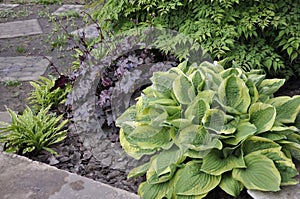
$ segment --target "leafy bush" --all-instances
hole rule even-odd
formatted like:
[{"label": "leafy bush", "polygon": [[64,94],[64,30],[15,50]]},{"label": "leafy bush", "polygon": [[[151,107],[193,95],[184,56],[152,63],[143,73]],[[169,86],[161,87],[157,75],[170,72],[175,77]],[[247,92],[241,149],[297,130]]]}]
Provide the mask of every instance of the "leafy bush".
[{"label": "leafy bush", "polygon": [[34,153],[38,153],[42,150],[45,150],[53,154],[57,154],[53,149],[49,148],[52,145],[61,141],[65,139],[67,130],[61,130],[68,122],[68,120],[62,120],[63,116],[59,116],[48,114],[50,107],[43,108],[36,114],[27,106],[22,115],[18,115],[8,108],[8,111],[12,119],[12,123],[0,128],[0,142],[5,143],[7,148],[6,151],[9,152],[24,154],[30,152]]},{"label": "leafy bush", "polygon": [[[94,11],[92,13],[93,18],[99,22],[104,31],[109,31],[113,30],[117,33],[137,27],[152,26],[175,30],[185,34],[199,43],[212,56],[214,60],[222,60],[224,67],[230,67],[233,60],[243,69],[263,69],[272,75],[291,76],[295,71],[300,75],[299,70],[300,38],[300,5],[299,1],[288,0],[270,1],[252,0],[248,1],[230,0],[183,1],[177,0],[164,1],[158,0],[146,1],[148,0],[133,0],[129,1],[121,0],[110,0],[106,1],[100,0],[93,4]],[[163,50],[168,51],[170,47],[186,41],[182,41],[181,37],[175,37],[169,41],[163,38],[158,38],[158,44]]]},{"label": "leafy bush", "polygon": [[281,186],[296,184],[298,182],[292,178],[298,174],[291,157],[300,159],[300,96],[289,97],[285,96],[273,97],[273,93],[277,91],[284,83],[284,79],[266,79],[261,69],[245,72],[234,64],[230,69],[224,70],[222,66],[205,62],[199,65],[195,64],[188,66],[187,62],[183,62],[177,68],[173,68],[166,72],[156,72],[151,79],[153,84],[145,89],[135,105],[126,110],[117,120],[117,126],[121,127],[120,132],[120,142],[125,151],[134,158],[138,159],[145,155],[151,155],[150,161],[134,169],[129,173],[129,177],[135,177],[146,173],[147,181],[141,184],[138,192],[144,199],[161,198],[203,198],[209,192],[218,186],[232,196],[237,196],[243,188],[266,191],[279,191]]},{"label": "leafy bush", "polygon": [[49,106],[51,106],[51,108],[55,108],[60,104],[61,104],[65,103],[67,95],[71,90],[71,85],[68,84],[62,88],[59,87],[55,89],[53,89],[55,85],[56,78],[55,78],[51,76],[49,78],[43,77],[41,76],[39,81],[31,82],[30,83],[34,88],[34,89],[30,94],[28,98],[29,104],[31,104],[32,108],[35,112],[40,110],[41,108],[45,108]]}]

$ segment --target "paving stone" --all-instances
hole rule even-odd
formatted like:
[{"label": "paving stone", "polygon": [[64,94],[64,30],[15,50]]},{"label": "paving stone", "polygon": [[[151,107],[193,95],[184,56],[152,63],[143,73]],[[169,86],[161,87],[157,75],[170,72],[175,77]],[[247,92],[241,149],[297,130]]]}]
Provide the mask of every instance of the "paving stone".
[{"label": "paving stone", "polygon": [[[250,190],[248,190],[249,195],[255,199],[299,199],[300,197],[300,184],[296,184],[298,185],[290,186],[285,186],[278,192],[265,192]],[[296,166],[299,172],[300,172],[300,162],[296,162]],[[299,181],[300,181],[300,175],[298,175],[295,179]]]},{"label": "paving stone", "polygon": [[0,112],[0,122],[4,122],[9,123],[11,122],[11,118],[9,113],[6,111],[4,112]]},{"label": "paving stone", "polygon": [[18,4],[0,4],[0,11],[7,11],[12,9],[20,5]]},{"label": "paving stone", "polygon": [[37,19],[29,19],[31,20],[18,21],[3,23],[0,24],[0,39],[6,38],[10,38],[24,36],[39,34],[43,33],[41,28]]},{"label": "paving stone", "polygon": [[134,194],[96,181],[64,171],[60,170],[56,168],[39,162],[32,161],[27,158],[11,154],[3,153],[0,152],[0,198],[7,199],[30,199],[34,198],[41,199],[139,199],[140,197]]},{"label": "paving stone", "polygon": [[88,38],[95,38],[99,36],[99,33],[97,29],[97,25],[95,24],[91,24],[93,25],[90,25],[84,28],[82,28],[78,30],[72,32],[70,33],[74,35],[78,36],[76,35],[82,36],[84,31],[85,35],[85,37]]},{"label": "paving stone", "polygon": [[[20,56],[16,57],[0,57],[0,81],[16,80],[21,81],[38,80],[40,76],[44,74],[49,64],[48,60],[43,58],[42,56]],[[51,56],[47,58],[51,59]]]},{"label": "paving stone", "polygon": [[62,16],[66,14],[68,12],[74,11],[78,13],[79,13],[80,16],[83,16],[80,12],[83,6],[84,5],[73,5],[67,4],[69,5],[64,5],[57,9],[53,14],[54,15],[58,16]]}]

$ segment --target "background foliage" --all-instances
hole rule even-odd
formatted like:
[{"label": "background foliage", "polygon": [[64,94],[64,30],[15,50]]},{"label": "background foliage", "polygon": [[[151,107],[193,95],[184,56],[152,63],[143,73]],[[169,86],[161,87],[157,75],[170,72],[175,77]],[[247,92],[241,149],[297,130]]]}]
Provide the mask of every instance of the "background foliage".
[{"label": "background foliage", "polygon": [[[300,52],[299,48],[300,42],[300,2],[292,0],[251,0],[247,1],[239,0],[172,0],[168,1],[156,0],[106,0],[108,1],[99,0],[91,6],[95,8],[91,15],[101,24],[103,30],[120,32],[131,29],[137,26],[147,26],[152,25],[158,28],[165,28],[175,30],[185,34],[197,42],[216,60],[222,60],[222,64],[229,68],[233,59],[238,65],[247,70],[260,68],[272,75],[285,77],[289,77],[295,74],[300,75],[300,60],[299,56]],[[174,39],[160,42],[163,50],[168,51],[170,46],[183,42],[180,37],[174,37]]]}]

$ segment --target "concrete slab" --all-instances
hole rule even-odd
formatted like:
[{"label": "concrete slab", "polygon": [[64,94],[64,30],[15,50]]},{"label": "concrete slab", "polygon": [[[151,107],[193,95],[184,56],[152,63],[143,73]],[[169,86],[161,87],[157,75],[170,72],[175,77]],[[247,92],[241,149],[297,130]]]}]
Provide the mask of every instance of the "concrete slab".
[{"label": "concrete slab", "polygon": [[53,15],[59,16],[63,16],[67,14],[69,12],[73,12],[73,11],[78,13],[81,17],[83,15],[80,12],[83,6],[84,5],[76,5],[66,4],[64,5],[63,5],[54,12]]},{"label": "concrete slab", "polygon": [[30,20],[18,21],[3,23],[0,24],[0,39],[6,38],[10,38],[24,36],[39,34],[43,33],[41,28],[37,19],[32,19]]},{"label": "concrete slab", "polygon": [[[44,74],[49,64],[48,60],[43,58],[42,56],[19,56],[17,57],[0,57],[0,81],[4,81],[15,80],[21,81],[38,80],[40,76]],[[51,59],[51,56],[47,58]]]},{"label": "concrete slab", "polygon": [[[290,186],[286,186],[282,188],[283,189],[278,192],[262,192],[260,191],[248,190],[248,194],[255,199],[300,199],[300,184],[296,184],[298,185]],[[297,162],[296,165],[298,171],[300,172],[300,162]],[[294,179],[297,179],[299,182],[300,180],[300,175],[299,175]]]},{"label": "concrete slab", "polygon": [[4,112],[0,112],[0,122],[10,123],[11,122],[11,118],[9,113],[6,111]]},{"label": "concrete slab", "polygon": [[18,4],[5,4],[1,3],[0,6],[0,11],[7,11],[12,9],[20,5]]},{"label": "concrete slab", "polygon": [[99,36],[99,33],[97,29],[97,25],[95,24],[91,24],[93,25],[90,25],[84,28],[82,28],[78,30],[72,32],[70,33],[76,36],[79,36],[77,35],[82,36],[84,31],[85,34],[85,37],[88,38],[95,38]]},{"label": "concrete slab", "polygon": [[41,199],[139,199],[140,197],[134,194],[96,181],[64,171],[48,165],[30,160],[24,157],[0,152],[0,196],[4,199],[30,199],[34,198]]}]

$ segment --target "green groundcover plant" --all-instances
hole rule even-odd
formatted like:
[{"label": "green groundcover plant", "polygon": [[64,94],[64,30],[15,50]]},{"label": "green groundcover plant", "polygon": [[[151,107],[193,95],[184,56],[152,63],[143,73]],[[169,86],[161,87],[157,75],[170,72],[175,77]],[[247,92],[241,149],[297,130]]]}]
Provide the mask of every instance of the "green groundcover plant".
[{"label": "green groundcover plant", "polygon": [[294,178],[298,173],[291,158],[300,159],[300,96],[290,97],[286,96],[274,97],[273,95],[286,81],[282,79],[266,79],[262,70],[253,70],[249,72],[245,72],[235,65],[226,70],[221,65],[204,62],[199,65],[184,62],[166,72],[156,72],[151,79],[153,85],[144,89],[136,104],[127,109],[117,120],[117,126],[121,127],[120,132],[120,142],[125,151],[131,156],[138,159],[145,155],[151,155],[150,161],[134,169],[129,174],[129,178],[146,174],[147,180],[140,184],[138,192],[144,199],[163,198],[203,198],[212,190],[218,186],[232,196],[238,196],[242,189],[269,191],[279,191],[281,186],[298,184]]},{"label": "green groundcover plant", "polygon": [[41,109],[38,113],[33,112],[28,106],[21,115],[17,115],[16,113],[9,109],[8,110],[12,119],[11,124],[4,124],[4,127],[0,127],[0,142],[5,143],[7,152],[23,154],[30,153],[37,154],[43,150],[47,151],[53,154],[57,154],[54,150],[50,148],[50,146],[61,141],[65,139],[66,137],[67,130],[63,130],[63,128],[68,122],[68,120],[63,120],[63,115],[58,116],[49,113],[50,106]]},{"label": "green groundcover plant", "polygon": [[[232,60],[246,70],[255,69],[263,69],[271,75],[291,76],[295,72],[300,75],[300,62],[299,58],[300,52],[300,1],[290,0],[250,0],[246,1],[236,0],[170,0],[166,1],[158,0],[98,0],[92,6],[92,15],[99,23],[104,31],[120,33],[138,27],[144,27],[153,26],[157,28],[161,28],[174,30],[184,34],[200,45],[205,50],[216,60],[223,61],[222,65],[230,68]],[[178,37],[166,40],[163,35],[157,39],[157,47],[166,51],[185,41]]]},{"label": "green groundcover plant", "polygon": [[49,106],[52,108],[57,108],[59,104],[62,104],[66,102],[67,94],[71,91],[72,87],[70,84],[66,84],[63,88],[58,87],[58,88],[51,90],[55,85],[56,78],[51,76],[48,78],[41,76],[39,80],[38,81],[30,82],[31,86],[35,87],[34,88],[27,100],[28,100],[29,104],[32,105],[32,109],[36,112],[37,112],[42,108],[46,108]]}]

